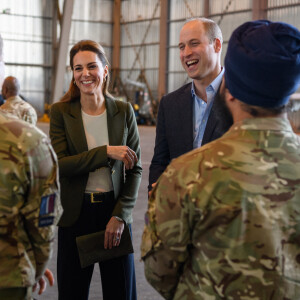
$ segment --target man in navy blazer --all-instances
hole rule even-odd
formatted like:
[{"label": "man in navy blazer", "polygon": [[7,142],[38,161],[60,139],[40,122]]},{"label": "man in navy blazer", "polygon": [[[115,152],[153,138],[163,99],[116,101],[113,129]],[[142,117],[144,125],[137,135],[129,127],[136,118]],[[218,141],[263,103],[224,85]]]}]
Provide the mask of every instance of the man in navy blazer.
[{"label": "man in navy blazer", "polygon": [[162,97],[160,103],[158,112],[154,153],[151,163],[149,173],[149,184],[148,188],[150,192],[155,183],[172,159],[201,146],[222,136],[229,128],[232,124],[232,118],[225,108],[221,106],[219,101],[217,101],[219,88],[223,77],[224,70],[221,66],[221,53],[223,40],[221,31],[219,27],[214,21],[203,18],[194,18],[187,21],[181,29],[179,41],[180,59],[183,67],[192,81],[177,90]]}]

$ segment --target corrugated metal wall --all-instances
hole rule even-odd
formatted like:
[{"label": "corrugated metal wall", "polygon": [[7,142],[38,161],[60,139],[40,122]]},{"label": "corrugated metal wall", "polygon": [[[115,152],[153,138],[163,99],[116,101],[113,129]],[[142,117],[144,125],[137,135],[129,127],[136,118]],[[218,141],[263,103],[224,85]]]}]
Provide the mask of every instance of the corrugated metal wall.
[{"label": "corrugated metal wall", "polygon": [[[286,22],[293,25],[299,29],[300,27],[300,0],[269,0],[268,3],[269,8],[268,11],[268,19],[275,21],[279,21]],[[289,113],[289,118],[294,129],[296,131],[300,133],[300,110],[296,110]],[[297,93],[292,96],[294,102],[296,107],[300,107],[300,86]]]},{"label": "corrugated metal wall", "polygon": [[[5,76],[11,75],[16,77],[20,80],[21,88],[21,92],[36,109],[40,116],[44,111],[44,103],[48,103],[50,100],[52,84],[51,81],[53,60],[52,43],[52,37],[53,3],[56,1],[42,0],[0,0],[0,15],[1,33],[4,44],[4,60],[6,64],[5,71]],[[111,60],[112,46],[112,17],[113,1],[109,0],[75,0],[74,5],[69,44],[69,48],[81,39],[92,39],[101,43],[105,50],[109,60]],[[65,92],[68,88],[71,76],[70,72],[66,72],[65,79]],[[63,10],[63,0],[60,0],[60,9]],[[69,65],[68,57],[67,59],[67,65]],[[57,29],[59,33],[59,25]]]},{"label": "corrugated metal wall", "polygon": [[45,98],[50,92],[49,80],[51,79],[51,74],[52,58],[51,54],[52,48],[51,42],[52,30],[52,1],[42,0],[0,0],[0,7],[1,33],[4,43],[3,51],[4,53],[4,60],[6,63],[5,72],[5,76],[11,75],[16,77],[20,80],[21,92],[35,107],[41,113],[43,110],[43,105]]},{"label": "corrugated metal wall", "polygon": [[298,0],[269,0],[268,3],[269,8],[268,11],[268,19],[272,20],[273,21],[281,21],[286,22],[293,25],[299,29],[300,27],[300,1]]},{"label": "corrugated metal wall", "polygon": [[89,39],[94,40],[98,42],[103,46],[106,53],[109,59],[111,58],[112,44],[112,19],[113,1],[103,0],[75,0],[72,19],[72,23],[70,37],[70,46],[74,45],[77,41],[84,39]]},{"label": "corrugated metal wall", "polygon": [[[112,21],[113,1],[109,0],[75,0],[74,5],[72,18],[72,22],[70,34],[69,45],[69,51],[74,44],[81,40],[86,39],[90,39],[96,41],[102,45],[109,61],[111,61],[112,51],[112,28],[113,24]],[[72,77],[71,71],[67,70],[65,78],[64,89],[66,92],[69,87],[70,81]],[[67,57],[67,66],[69,66],[69,57]]]},{"label": "corrugated metal wall", "polygon": [[151,90],[156,98],[157,93],[158,77],[159,51],[159,27],[160,5],[160,0],[154,0],[152,1],[144,0],[121,1],[121,12],[122,16],[121,21],[121,44],[120,75],[123,80],[128,79],[136,81],[140,74],[143,69]]}]

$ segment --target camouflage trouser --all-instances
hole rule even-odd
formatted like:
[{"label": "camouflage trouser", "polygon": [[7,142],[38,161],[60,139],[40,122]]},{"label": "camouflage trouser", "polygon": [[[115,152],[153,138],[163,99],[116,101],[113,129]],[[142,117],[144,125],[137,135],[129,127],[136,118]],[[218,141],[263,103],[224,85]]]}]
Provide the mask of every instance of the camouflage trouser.
[{"label": "camouflage trouser", "polygon": [[11,300],[32,300],[32,287],[28,288],[24,287],[25,288],[19,287],[21,288],[8,288],[0,289],[0,299]]}]

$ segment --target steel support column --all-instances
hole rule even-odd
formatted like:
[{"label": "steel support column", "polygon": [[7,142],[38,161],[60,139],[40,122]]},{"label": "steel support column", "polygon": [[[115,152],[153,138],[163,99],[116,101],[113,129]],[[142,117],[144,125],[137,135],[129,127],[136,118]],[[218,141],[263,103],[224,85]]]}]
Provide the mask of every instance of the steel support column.
[{"label": "steel support column", "polygon": [[267,19],[267,12],[268,4],[268,0],[253,0],[252,3],[252,19],[255,20],[263,19]]},{"label": "steel support column", "polygon": [[74,3],[74,0],[64,0],[64,5],[61,23],[61,27],[59,43],[57,51],[57,56],[56,61],[54,81],[53,88],[53,94],[52,103],[56,102],[62,97],[63,93],[64,82],[64,78],[66,67],[66,61],[68,53],[69,37],[71,25],[72,15]]},{"label": "steel support column", "polygon": [[120,65],[120,33],[121,7],[121,0],[114,0],[113,13],[113,41],[112,62],[112,82],[116,82],[114,81],[119,77]]},{"label": "steel support column", "polygon": [[205,18],[209,18],[210,14],[210,1],[208,0],[204,0],[204,5],[203,3],[204,7],[204,16]]},{"label": "steel support column", "polygon": [[57,49],[58,45],[57,38],[57,26],[59,10],[59,6],[58,1],[53,1],[53,5],[52,24],[52,61],[51,80],[51,87],[52,85],[50,99],[54,99],[54,84],[56,75],[55,70],[56,72],[57,60]]},{"label": "steel support column", "polygon": [[161,0],[160,5],[161,5],[160,22],[160,35],[159,56],[159,66],[158,87],[158,95],[159,101],[163,95],[166,94],[167,80],[166,72],[167,68],[167,61],[168,57],[167,53],[168,37],[168,18],[169,4],[169,0]]}]

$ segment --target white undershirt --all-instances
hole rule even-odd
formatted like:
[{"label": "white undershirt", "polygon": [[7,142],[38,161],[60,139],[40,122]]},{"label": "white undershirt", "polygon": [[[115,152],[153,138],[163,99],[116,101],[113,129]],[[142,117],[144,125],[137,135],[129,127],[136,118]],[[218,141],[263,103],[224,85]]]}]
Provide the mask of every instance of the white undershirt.
[{"label": "white undershirt", "polygon": [[[88,150],[101,146],[105,145],[109,145],[108,131],[107,124],[107,115],[106,110],[100,115],[95,115],[97,116],[87,114],[81,110],[84,129],[88,146]],[[108,192],[113,190],[110,168],[106,167],[101,168],[89,173],[88,181],[86,187],[86,192]]]}]

